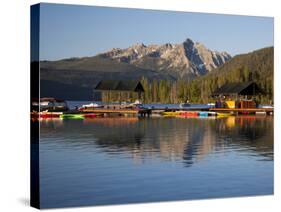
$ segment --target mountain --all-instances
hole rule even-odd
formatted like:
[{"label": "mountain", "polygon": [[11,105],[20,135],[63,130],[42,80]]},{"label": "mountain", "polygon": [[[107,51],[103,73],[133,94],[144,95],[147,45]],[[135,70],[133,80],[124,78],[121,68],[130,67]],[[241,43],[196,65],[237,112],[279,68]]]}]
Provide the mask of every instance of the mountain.
[{"label": "mountain", "polygon": [[174,76],[176,78],[188,78],[192,77],[205,75],[205,74],[222,65],[232,57],[228,53],[224,52],[221,53],[216,51],[212,51],[208,49],[202,44],[197,42],[195,43],[190,39],[185,39],[187,40],[180,44],[172,44],[168,43],[163,45],[151,45],[137,44],[125,49],[115,48],[108,52],[98,55],[107,59],[111,59],[120,63],[131,64],[141,68],[154,70]]},{"label": "mountain", "polygon": [[40,61],[41,73],[41,79],[46,80],[52,80],[81,86],[92,87],[101,79],[140,79],[144,77],[150,80],[172,80],[183,79],[190,80],[208,73],[222,65],[232,57],[226,52],[211,51],[198,42],[194,43],[191,39],[188,39],[180,44],[149,45],[139,44],[134,45],[125,49],[115,48],[107,52],[91,57],[71,58],[55,61]]}]

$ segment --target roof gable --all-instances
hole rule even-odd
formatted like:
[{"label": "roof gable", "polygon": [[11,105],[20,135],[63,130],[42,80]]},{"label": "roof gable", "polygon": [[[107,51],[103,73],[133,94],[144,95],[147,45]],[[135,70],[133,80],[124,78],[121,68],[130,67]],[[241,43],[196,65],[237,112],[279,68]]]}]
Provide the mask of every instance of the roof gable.
[{"label": "roof gable", "polygon": [[260,93],[262,93],[261,89],[258,87],[256,83],[252,82],[244,82],[240,83],[229,83],[225,84],[221,87],[216,90],[213,94],[216,95],[224,94],[229,95],[233,94],[244,95],[254,95]]},{"label": "roof gable", "polygon": [[132,80],[103,80],[99,82],[95,88],[95,90],[120,91],[127,91],[140,92],[144,92],[144,89],[140,81]]}]

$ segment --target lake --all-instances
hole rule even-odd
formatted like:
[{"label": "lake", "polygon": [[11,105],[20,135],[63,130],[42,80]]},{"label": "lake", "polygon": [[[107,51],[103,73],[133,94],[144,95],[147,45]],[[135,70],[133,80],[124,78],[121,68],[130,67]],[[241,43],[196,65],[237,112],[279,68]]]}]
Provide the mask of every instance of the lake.
[{"label": "lake", "polygon": [[224,118],[168,118],[160,117],[148,118],[126,117],[109,117],[79,120],[40,120],[40,191],[42,208],[116,204],[178,200],[186,200],[273,194],[273,116],[237,116]]}]

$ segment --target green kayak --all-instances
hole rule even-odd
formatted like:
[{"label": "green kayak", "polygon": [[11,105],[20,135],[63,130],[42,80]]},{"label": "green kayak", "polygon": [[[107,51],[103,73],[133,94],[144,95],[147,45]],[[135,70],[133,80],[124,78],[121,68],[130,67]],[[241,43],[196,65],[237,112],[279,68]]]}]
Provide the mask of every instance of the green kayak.
[{"label": "green kayak", "polygon": [[62,114],[61,113],[60,118],[65,119],[84,119],[84,116],[81,114]]}]

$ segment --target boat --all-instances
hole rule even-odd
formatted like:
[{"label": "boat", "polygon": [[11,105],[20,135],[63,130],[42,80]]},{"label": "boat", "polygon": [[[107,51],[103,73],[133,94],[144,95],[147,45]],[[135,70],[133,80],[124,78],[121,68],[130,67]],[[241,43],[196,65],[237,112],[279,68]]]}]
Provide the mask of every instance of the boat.
[{"label": "boat", "polygon": [[198,115],[201,117],[208,117],[209,116],[209,112],[205,111],[202,111],[198,112]]},{"label": "boat", "polygon": [[102,116],[102,114],[90,113],[85,113],[80,115],[83,115],[84,118],[94,118]]},{"label": "boat", "polygon": [[59,116],[63,113],[61,112],[31,112],[31,118],[36,119],[40,119],[38,118],[43,119],[58,118],[59,118]]},{"label": "boat", "polygon": [[62,113],[63,115],[63,112],[39,112],[38,115],[39,117],[38,118],[46,119],[47,118],[59,118]]},{"label": "boat", "polygon": [[84,119],[85,118],[83,114],[74,114],[76,113],[72,114],[68,113],[66,114],[61,114],[59,117],[59,118],[64,119]]},{"label": "boat", "polygon": [[78,108],[79,111],[88,110],[94,109],[97,108],[102,108],[103,106],[96,103],[92,103],[88,104],[85,104]]},{"label": "boat", "polygon": [[180,111],[179,116],[188,117],[195,117],[199,115],[199,112],[193,111],[183,111],[185,112],[181,112]]},{"label": "boat", "polygon": [[207,106],[211,107],[215,107],[215,103],[208,103]]},{"label": "boat", "polygon": [[217,112],[216,115],[218,117],[228,117],[233,115],[230,113],[225,113]]},{"label": "boat", "polygon": [[184,108],[192,106],[191,105],[188,101],[185,103],[180,103],[179,106],[180,108]]},{"label": "boat", "polygon": [[133,104],[137,109],[144,109],[145,108],[143,104],[140,100],[136,100]]},{"label": "boat", "polygon": [[176,116],[180,114],[180,113],[184,111],[166,111],[161,113],[163,114],[161,115],[168,116]]},{"label": "boat", "polygon": [[144,106],[141,102],[140,100],[134,100],[136,101],[132,103],[128,102],[123,102],[121,103],[121,107],[125,109],[143,109],[144,107]]}]

